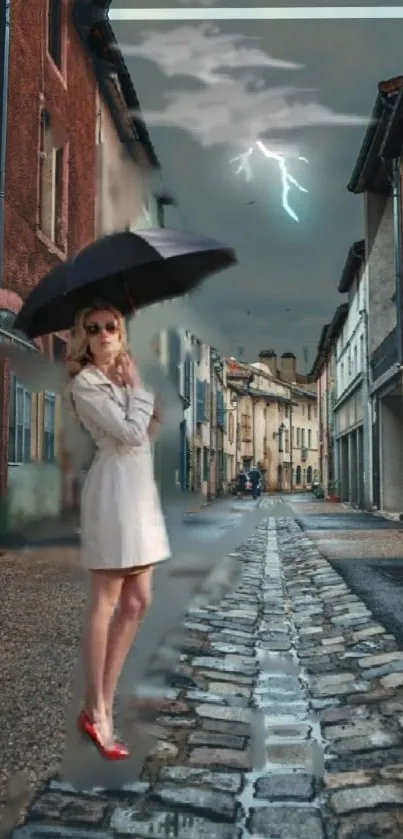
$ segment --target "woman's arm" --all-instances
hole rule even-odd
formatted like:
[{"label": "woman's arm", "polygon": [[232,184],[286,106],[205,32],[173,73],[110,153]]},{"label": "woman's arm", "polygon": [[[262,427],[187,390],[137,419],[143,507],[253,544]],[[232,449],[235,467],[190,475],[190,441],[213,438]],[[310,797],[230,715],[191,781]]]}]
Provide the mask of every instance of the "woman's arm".
[{"label": "woman's arm", "polygon": [[152,416],[150,421],[148,434],[151,441],[155,441],[159,434],[161,428],[162,420],[162,404],[158,396],[156,397],[154,404],[154,408]]},{"label": "woman's arm", "polygon": [[77,380],[73,385],[71,394],[78,415],[85,427],[88,421],[110,436],[117,442],[135,446],[139,446],[147,441],[150,421],[154,410],[154,395],[144,390],[136,388],[129,391],[129,399],[127,411],[115,401],[111,395],[105,389]]},{"label": "woman's arm", "polygon": [[149,424],[148,431],[148,436],[151,442],[153,442],[158,438],[161,428],[161,423],[152,416]]}]

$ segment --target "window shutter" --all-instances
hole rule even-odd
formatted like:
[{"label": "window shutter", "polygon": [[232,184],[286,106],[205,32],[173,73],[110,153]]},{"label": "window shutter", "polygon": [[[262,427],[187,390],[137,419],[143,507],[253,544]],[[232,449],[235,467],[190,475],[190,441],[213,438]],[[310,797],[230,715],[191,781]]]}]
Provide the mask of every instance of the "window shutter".
[{"label": "window shutter", "polygon": [[216,417],[217,426],[224,427],[224,400],[222,391],[218,391],[217,394]]}]

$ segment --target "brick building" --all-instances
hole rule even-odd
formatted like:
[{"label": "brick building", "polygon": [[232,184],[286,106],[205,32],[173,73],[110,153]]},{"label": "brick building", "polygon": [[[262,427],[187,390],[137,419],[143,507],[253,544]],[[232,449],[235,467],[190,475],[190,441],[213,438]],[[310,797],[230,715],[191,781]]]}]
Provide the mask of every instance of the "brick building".
[{"label": "brick building", "polygon": [[[73,25],[70,0],[37,0],[27,14],[27,5],[21,0],[13,0],[10,9],[10,22],[4,223],[4,242],[0,304],[0,325],[7,331],[27,294],[48,270],[94,239],[95,163],[96,81],[91,65]],[[55,512],[61,501],[62,485],[58,462],[58,405],[53,394],[31,394],[3,369],[1,380],[0,488],[2,500],[3,526],[14,525],[26,517]],[[63,353],[64,343],[60,337],[52,336],[37,342],[37,346],[52,357]],[[40,497],[35,488],[40,483],[43,492]]]},{"label": "brick building", "polygon": [[[0,340],[7,340],[7,333],[27,294],[48,270],[92,241],[96,234],[96,214],[99,208],[99,184],[97,134],[101,96],[109,109],[119,137],[129,155],[135,156],[144,168],[157,166],[157,161],[145,127],[139,127],[129,113],[138,103],[123,57],[114,47],[114,36],[107,17],[107,4],[94,0],[36,0],[28,10],[25,0],[13,0],[10,12],[8,103],[2,280],[0,291]],[[62,454],[59,398],[50,393],[30,394],[4,368],[1,372],[0,485],[2,528],[12,528],[29,519],[57,513],[63,503],[67,483],[62,478]],[[52,358],[63,357],[65,350],[65,335],[55,335],[37,341],[32,347],[44,351]],[[91,30],[99,18],[98,42],[112,58],[113,68],[105,71],[105,62],[91,50]]]}]

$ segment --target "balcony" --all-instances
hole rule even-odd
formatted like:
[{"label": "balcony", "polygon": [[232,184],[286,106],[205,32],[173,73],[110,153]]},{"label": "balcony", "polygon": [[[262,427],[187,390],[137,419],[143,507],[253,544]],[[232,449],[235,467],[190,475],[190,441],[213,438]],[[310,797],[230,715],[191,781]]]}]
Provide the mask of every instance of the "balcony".
[{"label": "balcony", "polygon": [[398,361],[397,344],[397,327],[395,327],[386,337],[372,354],[370,362],[373,382],[375,382],[393,366]]}]

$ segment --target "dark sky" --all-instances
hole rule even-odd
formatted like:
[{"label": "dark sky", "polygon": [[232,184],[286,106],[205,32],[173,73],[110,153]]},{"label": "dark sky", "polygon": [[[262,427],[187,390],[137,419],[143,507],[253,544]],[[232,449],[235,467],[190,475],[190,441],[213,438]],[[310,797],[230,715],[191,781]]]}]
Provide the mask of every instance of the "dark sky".
[{"label": "dark sky", "polygon": [[[235,247],[240,265],[208,281],[198,295],[198,305],[205,318],[212,312],[235,349],[245,346],[245,357],[252,361],[261,348],[275,347],[278,352],[294,351],[302,362],[304,345],[308,347],[310,367],[322,326],[343,298],[336,291],[349,246],[363,235],[362,198],[350,195],[346,189],[375,100],[378,81],[403,73],[401,50],[403,21],[222,21],[213,24],[170,22],[113,22],[113,27],[127,62],[161,165],[164,184],[175,194],[180,206],[166,217],[169,225],[186,227],[215,237]],[[276,161],[266,160],[256,147],[250,162],[253,174],[249,182],[241,172],[238,176],[232,158],[253,145],[260,136],[268,149],[285,150],[288,170],[308,192],[291,189],[288,201],[300,220],[296,223],[282,208],[281,174]],[[135,8],[134,2],[116,0],[114,8]],[[153,6],[174,6],[159,1]]]}]

